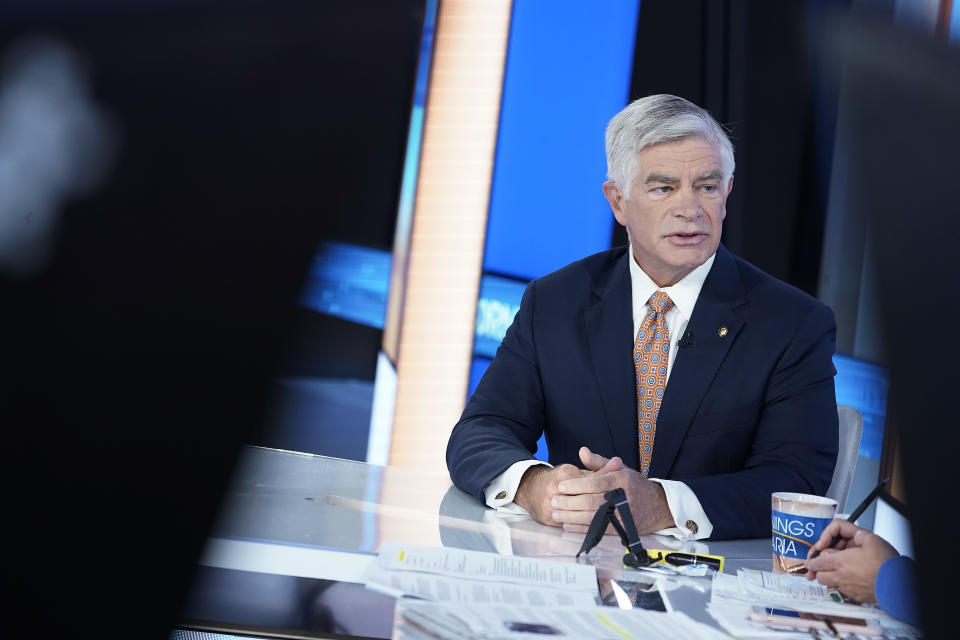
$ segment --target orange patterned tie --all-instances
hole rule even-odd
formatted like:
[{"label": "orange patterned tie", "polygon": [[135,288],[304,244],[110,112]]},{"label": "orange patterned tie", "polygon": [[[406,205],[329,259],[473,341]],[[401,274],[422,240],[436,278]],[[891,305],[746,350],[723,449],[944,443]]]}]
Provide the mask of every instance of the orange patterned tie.
[{"label": "orange patterned tie", "polygon": [[666,313],[674,304],[667,294],[657,290],[648,301],[649,309],[638,331],[635,344],[634,357],[637,391],[638,423],[638,434],[641,476],[645,478],[649,475],[650,465],[658,415],[667,380],[667,367],[669,355],[669,335],[664,319]]}]

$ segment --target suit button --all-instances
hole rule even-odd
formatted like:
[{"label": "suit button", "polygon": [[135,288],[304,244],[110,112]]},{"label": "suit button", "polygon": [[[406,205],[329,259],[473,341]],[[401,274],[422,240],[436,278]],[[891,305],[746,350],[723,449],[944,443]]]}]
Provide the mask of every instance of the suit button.
[{"label": "suit button", "polygon": [[506,498],[507,496],[507,492],[505,491],[500,491],[495,497],[496,500],[502,500]]},{"label": "suit button", "polygon": [[686,528],[690,530],[695,535],[698,531],[698,526],[696,522],[692,520],[687,520],[685,524]]}]

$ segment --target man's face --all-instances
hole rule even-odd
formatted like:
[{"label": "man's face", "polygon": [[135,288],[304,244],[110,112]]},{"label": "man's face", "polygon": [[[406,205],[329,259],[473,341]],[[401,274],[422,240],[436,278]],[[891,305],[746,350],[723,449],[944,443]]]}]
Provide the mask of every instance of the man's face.
[{"label": "man's face", "polygon": [[723,180],[722,159],[719,145],[697,138],[689,138],[684,140],[650,146],[639,153],[638,169],[630,188],[630,199],[626,200],[613,181],[604,182],[603,189],[618,222],[628,228],[634,257],[641,268],[661,287],[671,286],[702,264],[716,251],[720,240],[727,197],[732,189],[733,177]]}]

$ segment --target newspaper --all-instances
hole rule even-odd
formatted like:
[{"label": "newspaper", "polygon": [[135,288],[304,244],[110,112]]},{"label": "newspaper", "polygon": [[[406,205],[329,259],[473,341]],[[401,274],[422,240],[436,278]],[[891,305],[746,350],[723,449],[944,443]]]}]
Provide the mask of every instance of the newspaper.
[{"label": "newspaper", "polygon": [[458,549],[402,545],[388,542],[383,545],[379,556],[368,569],[365,578],[366,588],[396,597],[410,596],[433,602],[486,605],[503,605],[541,607],[595,606],[600,602],[596,571],[593,566],[531,558],[504,556],[494,553]]},{"label": "newspaper", "polygon": [[923,637],[919,630],[888,615],[874,605],[860,605],[838,600],[834,592],[803,577],[762,571],[741,569],[736,576],[725,574],[718,574],[713,578],[711,599],[706,609],[722,628],[735,637],[743,639],[777,638],[781,640],[787,640],[811,637],[808,632],[790,631],[751,621],[749,617],[752,607],[779,608],[831,616],[864,619],[881,628],[885,637],[913,640]]},{"label": "newspaper", "polygon": [[395,638],[410,640],[542,640],[554,638],[629,640],[674,640],[695,638],[699,640],[730,640],[727,635],[711,627],[694,621],[681,612],[666,613],[633,609],[629,610],[598,606],[556,609],[539,607],[481,606],[461,607],[409,600],[398,600],[396,613],[401,622],[397,627]]},{"label": "newspaper", "polygon": [[853,604],[842,600],[824,586],[799,576],[754,570],[740,569],[736,576],[718,574],[714,577],[712,589],[712,599],[723,597],[733,598],[764,606],[795,609],[816,613],[856,617],[890,617],[875,606]]},{"label": "newspaper", "polygon": [[365,580],[368,589],[396,597],[409,596],[440,603],[481,604],[504,604],[528,606],[565,607],[572,606],[592,606],[598,603],[595,592],[568,590],[557,588],[513,583],[466,579],[409,571],[387,570],[373,563],[368,569]]}]

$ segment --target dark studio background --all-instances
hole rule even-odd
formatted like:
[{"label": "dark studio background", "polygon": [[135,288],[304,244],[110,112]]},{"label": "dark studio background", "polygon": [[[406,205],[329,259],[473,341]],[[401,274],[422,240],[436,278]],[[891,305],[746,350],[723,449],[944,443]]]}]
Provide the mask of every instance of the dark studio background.
[{"label": "dark studio background", "polygon": [[[842,99],[850,110],[849,215],[869,226],[873,254],[867,265],[877,279],[882,312],[877,319],[891,372],[890,418],[900,436],[907,507],[916,552],[918,597],[927,638],[956,636],[953,608],[958,592],[950,564],[944,561],[943,550],[952,548],[950,534],[958,525],[951,484],[959,442],[953,408],[960,351],[945,329],[960,312],[956,290],[960,276],[953,248],[960,234],[960,207],[956,193],[956,157],[960,139],[957,115],[960,111],[960,48],[894,28],[879,21],[842,19],[830,25],[823,46],[841,61]],[[936,316],[933,332],[916,323],[916,314],[924,309]]]},{"label": "dark studio background", "polygon": [[[847,0],[824,0],[776,2],[752,2],[748,0],[677,0],[670,2],[641,2],[630,98],[659,93],[677,94],[708,110],[728,130],[735,149],[735,180],[724,223],[723,241],[729,249],[777,277],[816,296],[825,219],[836,104],[813,79],[820,53],[817,45],[827,10],[848,8]],[[618,225],[615,229],[613,244],[626,244],[626,231]]]},{"label": "dark studio background", "polygon": [[308,266],[320,241],[341,239],[390,249],[424,1],[167,1],[161,2],[22,2],[0,7],[0,54],[27,36],[52,39],[71,48],[84,63],[93,100],[113,117],[119,137],[117,157],[101,190],[67,202],[62,212],[54,258],[38,273],[28,278],[0,275],[0,416],[4,439],[4,627],[44,636],[94,632],[101,637],[165,637],[169,634],[240,445],[260,440],[271,377],[283,366],[284,347],[298,329],[297,299]]}]

